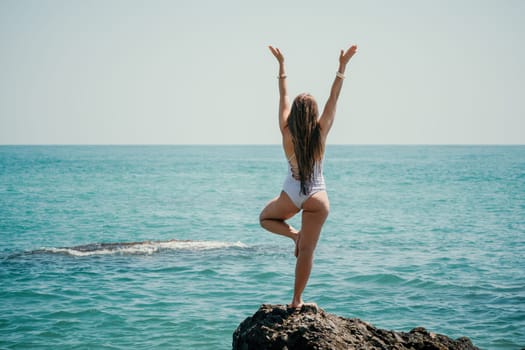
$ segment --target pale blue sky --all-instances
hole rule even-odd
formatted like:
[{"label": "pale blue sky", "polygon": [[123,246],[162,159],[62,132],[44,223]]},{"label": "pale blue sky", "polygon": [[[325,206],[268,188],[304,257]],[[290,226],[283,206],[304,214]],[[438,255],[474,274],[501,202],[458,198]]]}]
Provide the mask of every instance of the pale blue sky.
[{"label": "pale blue sky", "polygon": [[279,47],[285,53],[291,96],[306,91],[316,96],[322,108],[335,74],[339,49],[357,43],[360,49],[348,67],[334,127],[328,142],[337,144],[525,144],[525,1],[416,0],[412,1],[247,1],[237,0],[209,1],[88,1],[0,0],[0,144],[274,144],[280,142],[277,120],[277,63],[266,47],[270,44]]}]

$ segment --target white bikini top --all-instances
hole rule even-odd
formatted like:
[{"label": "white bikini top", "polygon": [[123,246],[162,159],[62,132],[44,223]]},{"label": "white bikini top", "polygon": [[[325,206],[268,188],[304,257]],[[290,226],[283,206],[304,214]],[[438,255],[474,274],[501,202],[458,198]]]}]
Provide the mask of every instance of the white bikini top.
[{"label": "white bikini top", "polygon": [[[300,181],[299,169],[298,165],[294,166],[292,162],[292,160],[296,158],[295,153],[294,153],[289,157],[287,157],[288,162],[289,166],[289,172],[294,179],[298,181]],[[316,163],[313,175],[313,181],[315,182],[321,177],[322,179],[322,161]]]},{"label": "white bikini top", "polygon": [[295,155],[295,153],[294,153],[289,157],[287,157],[289,168],[290,173],[294,179],[299,180],[300,180],[299,170],[298,166],[294,166],[292,163],[292,160],[296,158]]}]

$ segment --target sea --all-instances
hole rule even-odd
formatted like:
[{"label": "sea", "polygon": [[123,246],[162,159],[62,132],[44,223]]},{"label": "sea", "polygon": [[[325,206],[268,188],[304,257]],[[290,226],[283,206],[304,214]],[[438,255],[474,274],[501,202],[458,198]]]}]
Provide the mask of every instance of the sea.
[{"label": "sea", "polygon": [[[267,202],[280,193],[287,166],[281,146],[129,146],[0,146],[0,349],[231,349],[233,331],[262,304],[284,304],[291,303],[295,261],[293,240],[264,231],[259,225],[258,215]],[[480,349],[525,349],[525,146],[390,146],[328,145],[323,168],[332,208],[316,250],[314,268],[303,297],[328,312],[349,318],[359,318],[381,328],[407,332],[418,326],[455,338],[467,335]],[[299,229],[300,213],[289,221]]]}]

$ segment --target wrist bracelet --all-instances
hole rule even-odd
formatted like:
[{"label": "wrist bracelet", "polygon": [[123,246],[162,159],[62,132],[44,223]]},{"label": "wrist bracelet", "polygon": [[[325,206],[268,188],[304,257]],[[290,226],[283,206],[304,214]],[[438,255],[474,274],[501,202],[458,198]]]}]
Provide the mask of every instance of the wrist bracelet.
[{"label": "wrist bracelet", "polygon": [[283,74],[284,75],[281,75],[277,76],[277,79],[283,79],[287,78],[287,76]]},{"label": "wrist bracelet", "polygon": [[345,79],[345,75],[344,74],[339,72],[338,70],[336,73],[336,76],[341,79]]}]

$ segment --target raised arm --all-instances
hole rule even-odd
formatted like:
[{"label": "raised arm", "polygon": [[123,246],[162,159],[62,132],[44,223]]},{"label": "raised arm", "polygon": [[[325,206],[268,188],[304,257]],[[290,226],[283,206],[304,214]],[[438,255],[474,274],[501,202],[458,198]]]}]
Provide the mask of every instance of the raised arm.
[{"label": "raised arm", "polygon": [[278,77],[279,87],[279,126],[282,133],[287,124],[287,119],[290,112],[290,102],[287,90],[286,76],[285,69],[284,61],[284,57],[280,50],[271,46],[268,47],[277,60],[279,64],[279,73]]},{"label": "raised arm", "polygon": [[335,117],[337,101],[342,87],[343,81],[345,77],[344,75],[346,68],[347,63],[348,63],[357,50],[357,46],[355,44],[345,51],[341,49],[339,60],[339,68],[331,88],[329,97],[326,103],[323,111],[320,118],[319,122],[321,127],[321,131],[324,137],[326,137],[332,126]]}]

